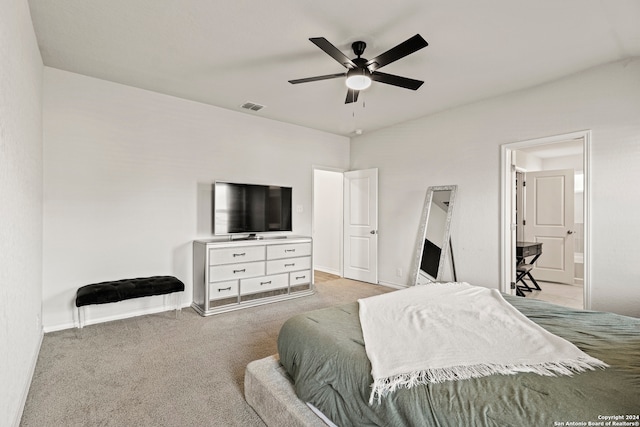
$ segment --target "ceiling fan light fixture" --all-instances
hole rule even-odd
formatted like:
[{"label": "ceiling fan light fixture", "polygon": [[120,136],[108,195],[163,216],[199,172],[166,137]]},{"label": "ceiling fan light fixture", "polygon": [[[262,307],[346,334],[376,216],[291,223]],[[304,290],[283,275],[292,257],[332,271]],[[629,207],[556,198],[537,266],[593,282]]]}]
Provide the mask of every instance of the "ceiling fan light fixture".
[{"label": "ceiling fan light fixture", "polygon": [[370,73],[366,69],[362,68],[353,69],[348,72],[346,81],[346,85],[349,89],[361,91],[367,89],[371,85],[372,81],[370,77]]}]

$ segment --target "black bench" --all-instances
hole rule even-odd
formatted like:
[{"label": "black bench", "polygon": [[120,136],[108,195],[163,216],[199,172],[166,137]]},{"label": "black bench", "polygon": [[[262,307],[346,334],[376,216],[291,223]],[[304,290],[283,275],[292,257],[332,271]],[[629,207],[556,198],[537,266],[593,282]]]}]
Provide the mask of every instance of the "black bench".
[{"label": "black bench", "polygon": [[[77,291],[75,304],[78,310],[78,320],[79,328],[83,327],[80,308],[87,305],[111,303],[136,298],[150,296],[169,294],[184,291],[185,286],[181,281],[172,276],[152,276],[154,277],[127,279],[90,284],[80,287]],[[177,297],[176,308],[177,312],[180,308],[180,301]]]}]

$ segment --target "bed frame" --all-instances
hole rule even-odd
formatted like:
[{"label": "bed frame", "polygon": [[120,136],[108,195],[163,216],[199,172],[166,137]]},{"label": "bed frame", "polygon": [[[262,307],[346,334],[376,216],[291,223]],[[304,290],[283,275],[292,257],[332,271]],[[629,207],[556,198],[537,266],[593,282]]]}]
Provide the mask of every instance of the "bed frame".
[{"label": "bed frame", "polygon": [[244,385],[245,399],[265,423],[268,426],[299,427],[324,427],[328,426],[308,406],[297,397],[292,383],[288,375],[279,362],[277,354],[266,358],[254,361],[248,364],[245,373]]}]

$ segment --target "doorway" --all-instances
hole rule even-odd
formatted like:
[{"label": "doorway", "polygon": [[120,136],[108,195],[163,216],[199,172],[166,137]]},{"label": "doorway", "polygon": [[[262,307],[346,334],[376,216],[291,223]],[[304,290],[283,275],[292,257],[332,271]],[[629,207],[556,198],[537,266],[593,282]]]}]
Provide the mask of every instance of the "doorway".
[{"label": "doorway", "polygon": [[[516,242],[542,243],[542,254],[534,265],[533,276],[549,282],[542,282],[542,291],[524,292],[525,296],[547,300],[558,304],[588,309],[590,305],[589,270],[589,169],[590,130],[507,144],[501,146],[501,289],[505,292],[515,293],[517,254]],[[548,203],[546,192],[556,197],[557,203]],[[539,221],[535,217],[542,214],[547,220]],[[534,227],[537,222],[551,227]],[[543,202],[536,202],[538,196]],[[526,187],[521,187],[524,179]]]},{"label": "doorway", "polygon": [[327,274],[375,284],[378,284],[378,265],[377,254],[378,240],[377,221],[378,169],[347,171],[321,167],[313,167],[313,194],[312,227],[314,268],[319,278],[323,278]]},{"label": "doorway", "polygon": [[344,178],[342,170],[316,167],[313,170],[313,202],[312,225],[313,249],[313,262],[318,278],[335,276],[339,277],[343,276],[343,187]]}]

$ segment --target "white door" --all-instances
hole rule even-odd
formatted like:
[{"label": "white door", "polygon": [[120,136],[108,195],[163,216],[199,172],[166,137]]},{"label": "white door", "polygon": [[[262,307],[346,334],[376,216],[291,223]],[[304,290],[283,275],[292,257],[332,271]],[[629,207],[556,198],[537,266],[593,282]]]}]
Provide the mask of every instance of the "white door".
[{"label": "white door", "polygon": [[378,169],[369,169],[365,170],[344,172],[344,261],[343,265],[344,271],[344,277],[356,280],[377,284],[378,280],[377,254],[378,250]]},{"label": "white door", "polygon": [[526,172],[524,241],[542,243],[542,254],[538,259],[532,272],[533,276],[538,280],[572,284],[574,279],[574,170],[563,170],[532,172]]}]

